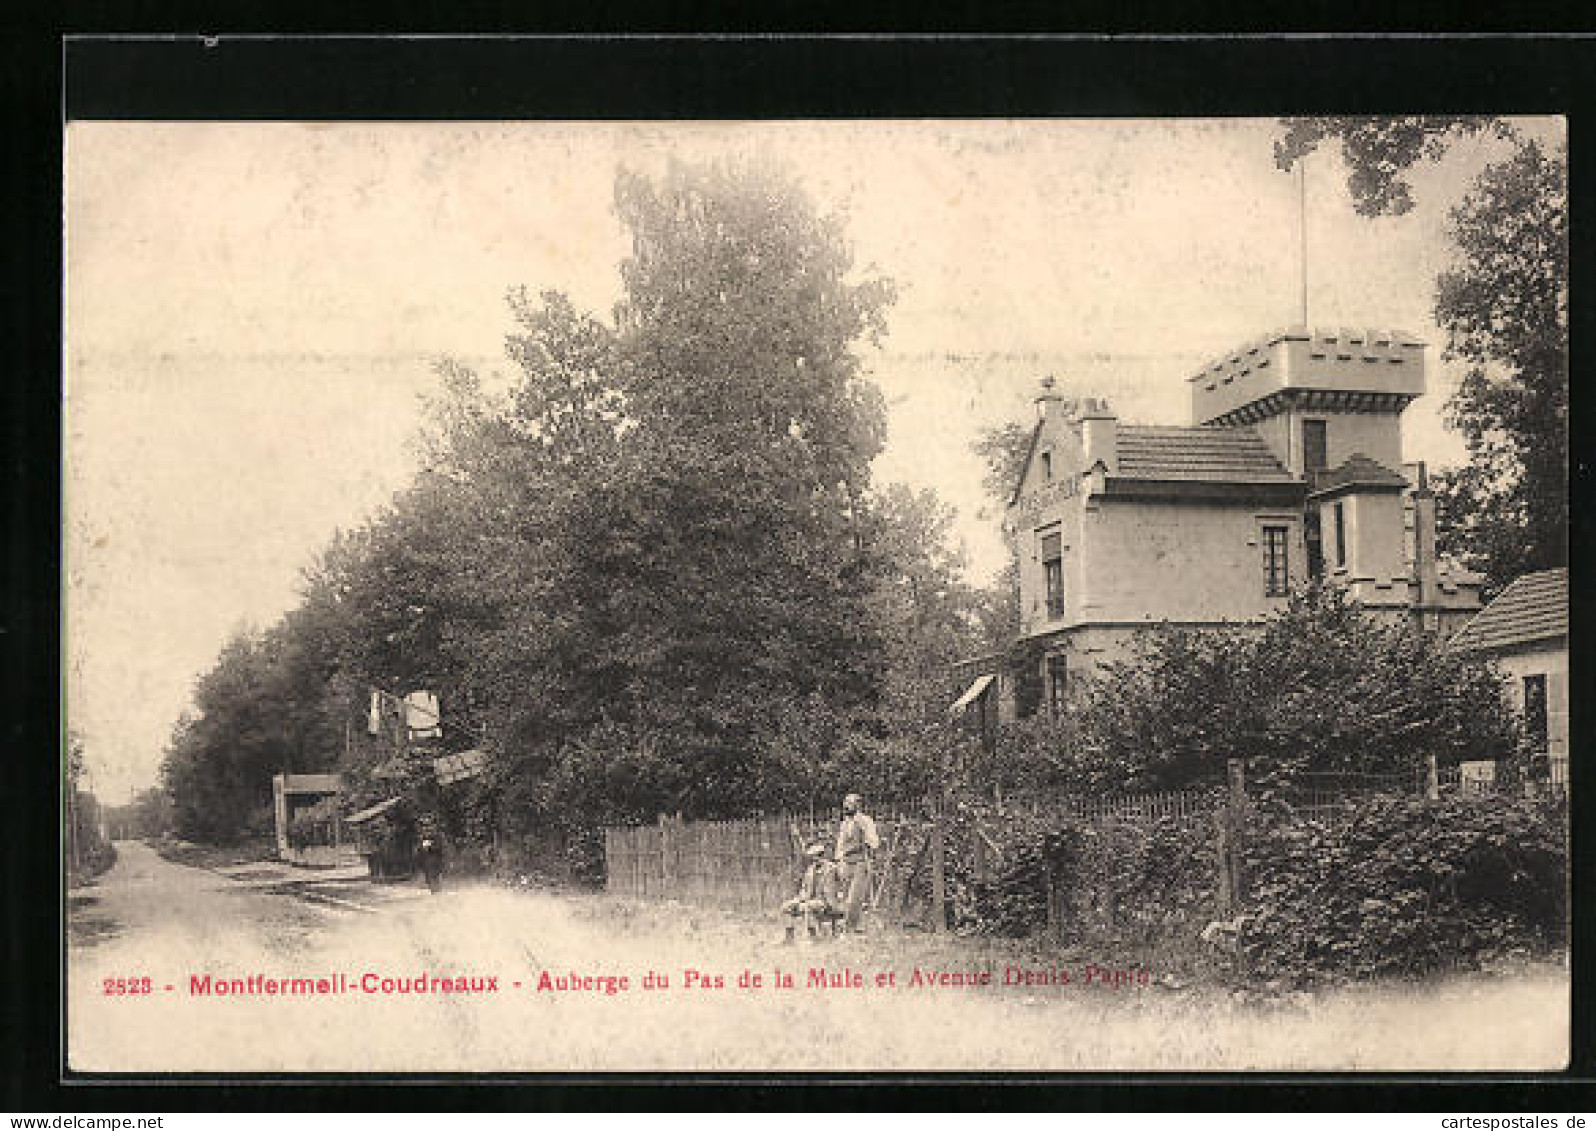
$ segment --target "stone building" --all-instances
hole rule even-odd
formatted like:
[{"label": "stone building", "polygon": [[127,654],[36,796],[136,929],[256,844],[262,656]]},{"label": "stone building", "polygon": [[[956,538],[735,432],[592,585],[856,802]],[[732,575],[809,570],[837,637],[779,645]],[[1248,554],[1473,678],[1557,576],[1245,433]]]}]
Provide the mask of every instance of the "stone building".
[{"label": "stone building", "polygon": [[[1424,392],[1424,345],[1406,333],[1290,329],[1247,343],[1189,377],[1190,426],[1139,425],[1120,420],[1098,399],[1070,400],[1046,388],[1024,467],[1006,511],[1005,532],[1017,549],[1022,642],[1047,706],[1061,709],[1072,680],[1126,654],[1135,633],[1153,626],[1208,627],[1258,621],[1285,605],[1292,590],[1319,578],[1343,586],[1369,611],[1449,633],[1479,610],[1479,578],[1436,561],[1435,512],[1422,465],[1404,463],[1400,427],[1402,412]],[[992,685],[1006,715],[1015,710],[1014,680],[1000,676]]]}]

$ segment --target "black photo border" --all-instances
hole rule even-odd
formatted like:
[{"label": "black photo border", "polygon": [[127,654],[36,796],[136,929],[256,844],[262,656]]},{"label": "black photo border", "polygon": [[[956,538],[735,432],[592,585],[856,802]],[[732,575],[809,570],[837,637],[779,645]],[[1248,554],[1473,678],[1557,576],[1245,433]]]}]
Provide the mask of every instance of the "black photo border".
[{"label": "black photo border", "polygon": [[[1581,380],[1590,366],[1594,304],[1578,300],[1591,273],[1591,185],[1596,183],[1596,43],[1585,33],[1549,35],[1498,26],[1487,32],[1321,33],[1305,14],[1295,33],[1156,31],[1142,9],[1122,9],[1114,31],[1032,34],[1024,24],[1038,9],[999,8],[1010,30],[970,34],[957,23],[977,9],[949,7],[915,33],[803,32],[798,8],[778,6],[766,29],[707,34],[682,30],[683,9],[655,10],[651,31],[594,30],[524,35],[347,34],[328,17],[301,22],[314,36],[204,29],[191,18],[157,29],[147,8],[129,5],[98,25],[37,27],[4,40],[8,167],[6,314],[13,354],[1,424],[7,509],[3,648],[10,762],[5,788],[6,998],[2,1106],[11,1111],[305,1110],[695,1107],[754,1110],[931,1106],[939,1109],[1533,1111],[1590,1109],[1596,1070],[1596,1024],[1574,1025],[1572,1067],[1554,1074],[837,1074],[369,1075],[62,1075],[62,919],[57,812],[60,721],[61,145],[64,119],[285,120],[1282,117],[1302,114],[1463,113],[1559,114],[1568,117],[1572,216],[1573,572],[1571,687],[1591,686],[1584,589],[1591,543],[1589,464],[1581,449],[1591,408]],[[1591,992],[1593,808],[1578,799],[1574,809],[1574,1018],[1596,1018]],[[1589,702],[1572,696],[1573,762],[1588,763]]]}]

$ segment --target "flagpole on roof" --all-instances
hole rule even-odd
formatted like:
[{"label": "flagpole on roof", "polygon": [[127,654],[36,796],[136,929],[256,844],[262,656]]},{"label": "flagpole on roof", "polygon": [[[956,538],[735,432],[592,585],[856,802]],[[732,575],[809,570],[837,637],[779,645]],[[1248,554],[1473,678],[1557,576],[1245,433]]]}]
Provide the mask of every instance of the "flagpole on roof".
[{"label": "flagpole on roof", "polygon": [[1300,295],[1301,325],[1305,330],[1308,326],[1308,253],[1306,211],[1306,174],[1307,154],[1298,158],[1299,204]]}]

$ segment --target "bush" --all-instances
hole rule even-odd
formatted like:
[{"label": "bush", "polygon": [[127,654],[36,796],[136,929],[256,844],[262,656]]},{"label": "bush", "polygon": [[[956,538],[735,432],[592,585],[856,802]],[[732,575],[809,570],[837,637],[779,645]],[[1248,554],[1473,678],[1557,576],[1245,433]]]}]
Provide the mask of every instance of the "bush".
[{"label": "bush", "polygon": [[1037,840],[1019,846],[1010,862],[989,881],[972,881],[972,912],[969,926],[972,933],[1002,937],[1025,937],[1041,931],[1047,924],[1047,868],[1042,844]]},{"label": "bush", "polygon": [[74,871],[69,868],[69,883],[74,886],[85,883],[109,870],[116,863],[117,853],[115,848],[109,841],[97,840],[93,844],[86,847],[81,851],[79,868]]},{"label": "bush", "polygon": [[[1205,821],[1162,820],[1150,822],[1084,820],[1047,812],[1006,811],[1000,814],[985,801],[963,801],[945,815],[945,873],[949,926],[965,934],[1021,938],[1041,932],[1048,923],[1048,879],[1050,872],[1064,894],[1065,933],[1081,938],[1112,932],[1118,937],[1155,937],[1173,926],[1204,918],[1211,905],[1215,875],[1211,826]],[[912,885],[912,895],[926,901],[930,896],[929,867],[923,867]],[[974,865],[977,836],[991,865],[984,876],[978,876]]]},{"label": "bush", "polygon": [[295,849],[302,849],[309,846],[331,844],[335,838],[335,822],[339,819],[338,797],[328,797],[308,807],[298,809],[290,818],[285,832],[289,846]]},{"label": "bush", "polygon": [[[1042,848],[1053,819],[1050,815],[1011,810],[1000,814],[985,803],[966,803],[955,808],[947,820],[947,887],[955,927],[969,934],[1004,937],[1025,937],[1044,929],[1047,923],[1047,867]],[[988,860],[993,860],[992,845],[997,847],[996,857],[984,878],[977,876],[974,866],[976,837],[984,834]]]},{"label": "bush", "polygon": [[1107,933],[1149,939],[1208,918],[1213,904],[1217,868],[1213,852],[1213,830],[1209,821],[1166,818],[1149,822],[1068,820],[1046,838],[1045,853],[1047,864],[1064,893],[1064,924],[1066,932],[1078,938]]},{"label": "bush", "polygon": [[602,827],[587,825],[568,828],[564,840],[565,868],[570,879],[579,884],[597,888],[605,885],[607,874],[604,847],[604,835]]},{"label": "bush", "polygon": [[1092,682],[1073,711],[1073,760],[1114,778],[1106,787],[1131,791],[1181,789],[1222,780],[1226,758],[1247,758],[1251,784],[1265,790],[1289,789],[1299,774],[1333,772],[1386,773],[1410,771],[1416,755],[1434,753],[1445,766],[1462,760],[1499,758],[1511,752],[1517,740],[1514,718],[1497,674],[1482,660],[1447,651],[1440,639],[1411,626],[1387,624],[1367,616],[1337,588],[1299,592],[1285,609],[1257,626],[1227,630],[1177,630],[1166,626],[1143,632],[1131,660],[1111,665]]},{"label": "bush", "polygon": [[1252,913],[1240,936],[1242,954],[1254,976],[1302,984],[1337,979],[1420,975],[1443,968],[1475,966],[1510,955],[1542,952],[1563,944],[1568,936],[1566,805],[1494,796],[1431,802],[1403,797],[1372,800],[1344,823],[1325,823],[1263,814],[1243,847]]}]

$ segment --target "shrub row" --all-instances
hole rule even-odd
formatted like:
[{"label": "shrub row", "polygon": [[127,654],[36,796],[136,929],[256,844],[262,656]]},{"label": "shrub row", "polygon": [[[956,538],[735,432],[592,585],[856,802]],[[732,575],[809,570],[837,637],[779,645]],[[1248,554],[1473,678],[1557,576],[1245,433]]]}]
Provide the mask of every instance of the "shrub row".
[{"label": "shrub row", "polygon": [[1249,881],[1249,911],[1238,941],[1247,967],[1254,976],[1300,984],[1340,979],[1422,975],[1443,968],[1474,967],[1497,958],[1548,951],[1566,942],[1568,914],[1566,804],[1497,797],[1432,801],[1409,798],[1383,798],[1364,803],[1350,819],[1329,823],[1264,812],[1252,823],[1243,854]]}]

